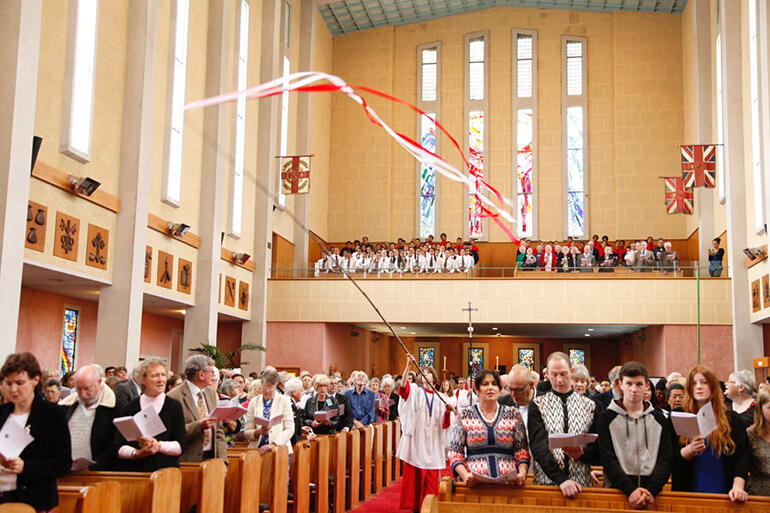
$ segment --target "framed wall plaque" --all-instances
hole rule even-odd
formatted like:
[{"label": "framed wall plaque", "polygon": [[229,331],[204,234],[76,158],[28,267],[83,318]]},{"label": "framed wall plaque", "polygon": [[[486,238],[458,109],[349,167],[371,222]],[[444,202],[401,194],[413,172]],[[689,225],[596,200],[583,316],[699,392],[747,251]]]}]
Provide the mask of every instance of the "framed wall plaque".
[{"label": "framed wall plaque", "polygon": [[157,285],[164,288],[171,289],[173,280],[173,268],[174,258],[172,254],[161,251],[158,251],[157,283]]},{"label": "framed wall plaque", "polygon": [[45,245],[45,240],[47,221],[47,207],[41,204],[29,201],[28,204],[25,237],[25,247],[44,253]]},{"label": "framed wall plaque", "polygon": [[249,310],[249,301],[250,297],[249,290],[249,283],[242,281],[239,282],[238,303],[238,308],[245,311]]},{"label": "framed wall plaque", "polygon": [[763,304],[763,308],[767,308],[770,307],[770,276],[766,274],[762,278],[762,290]]},{"label": "framed wall plaque", "polygon": [[191,287],[193,276],[193,269],[192,262],[181,258],[178,258],[178,271],[179,275],[177,285],[177,290],[182,293],[191,294]]},{"label": "framed wall plaque", "polygon": [[752,311],[757,312],[761,310],[761,301],[760,284],[760,280],[758,279],[751,282],[751,293]]},{"label": "framed wall plaque", "polygon": [[86,256],[86,265],[104,270],[107,270],[109,249],[109,231],[105,229],[89,223],[88,228]]},{"label": "framed wall plaque", "polygon": [[229,276],[225,276],[224,304],[231,307],[235,307],[236,301],[236,279]]},{"label": "framed wall plaque", "polygon": [[55,233],[53,254],[58,257],[73,261],[77,261],[80,232],[80,220],[61,212],[57,212],[56,221],[54,231]]},{"label": "framed wall plaque", "polygon": [[148,245],[145,252],[144,275],[144,283],[151,283],[152,265],[152,256],[153,248]]}]

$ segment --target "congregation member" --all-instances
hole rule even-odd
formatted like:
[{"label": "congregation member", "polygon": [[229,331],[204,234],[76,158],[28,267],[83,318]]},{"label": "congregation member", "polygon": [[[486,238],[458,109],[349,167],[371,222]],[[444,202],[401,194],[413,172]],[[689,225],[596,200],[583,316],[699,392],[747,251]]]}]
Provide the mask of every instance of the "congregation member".
[{"label": "congregation member", "polygon": [[750,450],[750,477],[747,491],[751,495],[770,496],[770,392],[763,390],[757,396],[757,402],[753,423],[747,432]]},{"label": "congregation member", "polygon": [[750,464],[750,457],[745,427],[739,415],[726,407],[719,385],[718,379],[712,370],[704,366],[696,366],[690,372],[686,381],[686,394],[683,411],[696,414],[706,404],[711,403],[718,428],[707,437],[699,436],[692,439],[681,437],[675,445],[672,481],[672,490],[677,491],[712,493],[727,493],[732,502],[745,502],[748,497],[745,487]]},{"label": "congregation member", "polygon": [[338,430],[346,432],[353,428],[354,421],[353,417],[353,413],[348,396],[346,394],[344,383],[338,372],[329,378],[328,395],[336,400],[339,406],[340,413],[339,418]]},{"label": "congregation member", "polygon": [[186,441],[185,422],[182,406],[178,401],[165,394],[167,375],[167,369],[164,361],[156,358],[150,358],[142,362],[135,370],[135,376],[139,378],[142,386],[142,394],[127,404],[125,408],[120,412],[120,416],[131,416],[149,407],[154,409],[167,429],[155,437],[150,438],[142,437],[137,441],[127,442],[118,429],[116,435],[117,454],[122,470],[140,472],[152,472],[162,468],[179,466],[179,458],[183,453]]},{"label": "congregation member", "polygon": [[45,400],[49,402],[56,403],[61,399],[62,393],[62,387],[61,383],[58,379],[52,378],[45,383],[44,390],[44,396]]},{"label": "congregation member", "polygon": [[169,397],[178,401],[183,407],[185,431],[186,435],[185,444],[186,448],[180,460],[185,462],[199,462],[212,458],[219,458],[227,461],[225,433],[223,424],[211,416],[211,412],[216,408],[218,400],[216,389],[219,374],[217,370],[213,359],[201,354],[196,354],[188,357],[185,362],[184,373],[186,380],[185,384],[169,392]]},{"label": "congregation member", "polygon": [[671,425],[663,414],[644,399],[644,392],[649,382],[647,370],[641,364],[632,361],[625,364],[620,369],[619,376],[622,399],[613,400],[607,409],[600,413],[597,423],[599,453],[606,487],[620,489],[628,498],[629,504],[635,509],[644,509],[655,504],[655,498],[669,479],[673,464],[673,435]]},{"label": "congregation member", "polygon": [[[264,370],[261,376],[263,393],[250,401],[242,438],[249,442],[249,447],[259,448],[261,454],[264,454],[276,446],[286,446],[290,456],[292,452],[291,438],[295,435],[295,421],[292,406],[292,400],[288,395],[276,393],[279,377],[277,372],[270,370]],[[261,427],[255,422],[256,418],[269,420],[279,415],[283,416],[281,422],[276,424],[269,428]]]},{"label": "congregation member", "polygon": [[291,401],[291,406],[294,422],[294,433],[291,439],[292,445],[304,437],[303,427],[308,432],[312,432],[309,428],[305,428],[305,411],[300,405],[300,401],[308,396],[304,395],[303,382],[297,378],[290,378],[285,385],[285,394]]},{"label": "congregation member", "polygon": [[128,403],[139,397],[142,393],[141,386],[141,378],[137,376],[139,371],[138,366],[133,370],[131,379],[121,379],[120,374],[125,371],[125,367],[120,367],[116,368],[115,378],[116,377],[122,381],[116,385],[114,389],[116,400],[116,407],[118,411],[122,411]]},{"label": "congregation member", "polygon": [[80,368],[74,375],[75,391],[59,403],[64,409],[71,437],[72,461],[82,459],[94,462],[87,467],[92,470],[110,470],[115,464],[113,447],[116,431],[113,421],[118,415],[114,392],[106,386],[97,365],[87,365]]},{"label": "congregation member", "polygon": [[183,377],[177,374],[172,374],[167,380],[166,393],[167,393],[176,388],[184,383]]},{"label": "congregation member", "polygon": [[596,462],[596,444],[592,443],[585,446],[550,450],[548,435],[568,433],[596,433],[596,424],[599,408],[596,402],[580,394],[575,394],[570,385],[572,375],[570,358],[563,352],[554,352],[548,357],[546,365],[552,390],[536,397],[529,406],[528,427],[530,448],[534,461],[534,484],[557,485],[566,498],[575,498],[584,487],[589,487],[592,483],[590,465]]},{"label": "congregation member", "polygon": [[381,391],[381,382],[379,378],[373,377],[368,381],[368,387],[375,395],[375,403],[376,423],[382,423],[387,421],[390,413],[389,402],[389,397]]},{"label": "congregation member", "polygon": [[364,371],[354,371],[351,377],[354,383],[354,387],[346,391],[345,394],[350,404],[350,407],[353,418],[353,427],[357,429],[361,429],[370,424],[376,423],[376,394],[370,389],[366,388],[368,381],[368,377]]},{"label": "congregation member", "polygon": [[472,485],[476,475],[492,478],[504,478],[505,482],[518,486],[524,486],[530,461],[525,424],[519,411],[514,407],[501,404],[498,401],[503,385],[500,377],[496,372],[489,370],[482,370],[474,381],[474,388],[480,399],[473,407],[461,410],[452,426],[447,459],[452,470],[468,485]]},{"label": "congregation member", "polygon": [[389,414],[387,420],[392,421],[398,418],[398,411],[399,395],[395,391],[395,380],[391,377],[384,377],[382,381],[382,391],[385,396],[389,398]]},{"label": "congregation member", "polygon": [[6,458],[0,455],[0,504],[17,502],[30,505],[37,511],[50,511],[59,504],[56,479],[68,473],[72,464],[70,435],[63,411],[56,403],[43,400],[40,395],[41,368],[35,356],[28,352],[9,354],[0,370],[4,403],[0,408],[0,429],[4,428],[6,423],[12,422],[28,432],[34,438],[17,457]]},{"label": "congregation member", "polygon": [[733,411],[739,415],[745,427],[749,427],[754,421],[754,415],[755,405],[754,398],[756,382],[752,371],[744,369],[730,374],[725,385],[725,395],[730,401],[730,406]]},{"label": "congregation member", "polygon": [[714,238],[712,241],[712,247],[708,249],[709,271],[710,277],[720,277],[723,269],[723,261],[725,250],[719,247],[721,242],[721,238]]},{"label": "congregation member", "polygon": [[510,394],[499,397],[498,402],[502,405],[516,408],[521,416],[523,425],[526,433],[530,403],[534,396],[534,380],[531,372],[528,367],[522,364],[515,364],[511,369],[503,384],[509,388]]},{"label": "congregation member", "polygon": [[315,420],[315,413],[323,411],[327,412],[334,410],[339,411],[339,404],[336,398],[329,395],[329,388],[330,378],[323,374],[316,374],[313,378],[313,383],[316,393],[311,399],[307,401],[305,408],[305,425],[312,428],[316,434],[333,435],[346,426],[341,426],[342,422],[339,413],[330,419],[325,419],[321,421]]},{"label": "congregation member", "polygon": [[[398,391],[401,399],[398,407],[402,433],[397,449],[396,455],[403,463],[402,485],[400,503],[400,508],[416,512],[420,511],[423,500],[428,494],[439,495],[439,472],[446,467],[446,462],[442,432],[450,426],[450,414],[456,411],[454,407],[440,399],[436,402],[437,396],[430,385],[438,381],[435,370],[431,367],[424,367],[421,372],[428,381],[423,388],[406,380]],[[407,377],[413,359],[412,355],[407,355],[407,363],[402,375]]]},{"label": "congregation member", "polygon": [[681,383],[676,382],[668,384],[666,393],[667,403],[667,411],[682,411],[684,406],[685,394],[685,387]]}]

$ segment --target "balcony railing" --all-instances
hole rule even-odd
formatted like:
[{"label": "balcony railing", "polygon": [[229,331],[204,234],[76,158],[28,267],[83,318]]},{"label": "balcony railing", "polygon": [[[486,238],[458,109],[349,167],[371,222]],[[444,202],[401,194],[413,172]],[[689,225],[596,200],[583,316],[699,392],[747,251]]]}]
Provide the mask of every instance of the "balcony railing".
[{"label": "balcony railing", "polygon": [[[696,261],[686,261],[673,266],[657,267],[647,267],[639,270],[621,266],[609,268],[596,267],[588,268],[580,268],[566,272],[558,271],[546,271],[542,268],[526,269],[514,267],[477,267],[469,271],[442,272],[366,271],[349,272],[354,279],[393,280],[403,279],[418,280],[505,279],[630,279],[708,279],[729,278],[727,266],[718,273],[710,271],[708,266],[698,266]],[[322,270],[306,268],[272,267],[270,279],[346,279],[341,271]]]}]

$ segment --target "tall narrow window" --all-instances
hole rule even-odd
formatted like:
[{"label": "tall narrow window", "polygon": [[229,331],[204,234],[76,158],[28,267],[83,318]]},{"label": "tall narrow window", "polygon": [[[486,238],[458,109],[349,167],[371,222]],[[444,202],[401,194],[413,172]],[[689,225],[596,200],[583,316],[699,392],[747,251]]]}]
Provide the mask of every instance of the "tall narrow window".
[{"label": "tall narrow window", "polygon": [[[229,229],[230,234],[234,236],[240,236],[242,232],[243,208],[243,178],[245,151],[246,101],[245,95],[239,95],[236,104],[234,160],[232,175]],[[245,0],[241,0],[239,17],[237,67],[237,87],[239,91],[245,90],[247,86],[248,61],[249,23],[249,3]]]},{"label": "tall narrow window", "polygon": [[[440,110],[440,78],[439,74],[440,48],[440,43],[418,46],[418,100],[416,105],[428,115],[418,115],[418,136],[421,145],[434,153],[438,153],[438,142],[435,121]],[[435,170],[431,167],[418,162],[417,167],[418,177],[417,232],[422,239],[431,235],[438,236],[437,195],[438,182]]]},{"label": "tall narrow window", "polygon": [[[289,93],[285,91],[281,95],[281,121],[280,144],[279,152],[281,156],[287,155],[288,149],[289,123],[289,107],[290,103]],[[286,196],[282,191],[280,180],[280,166],[278,169],[278,206],[282,208],[286,207]],[[283,62],[283,68],[284,86],[288,86],[288,77],[290,73],[290,61],[288,57],[284,55]]]},{"label": "tall narrow window", "polygon": [[92,132],[93,104],[98,12],[98,0],[78,0],[71,3],[70,12],[72,34],[68,50],[72,55],[72,59],[68,62],[67,89],[65,93],[64,121],[62,128],[61,151],[82,161],[89,161]]},{"label": "tall narrow window", "polygon": [[536,122],[537,118],[536,47],[536,33],[514,29],[513,34],[513,109],[514,131],[513,138],[515,150],[514,173],[514,180],[517,193],[517,236],[531,238],[536,236],[534,211],[536,192],[535,182],[536,176]]},{"label": "tall narrow window", "polygon": [[720,203],[724,204],[726,200],[726,190],[725,175],[727,167],[724,158],[724,153],[722,144],[724,143],[724,125],[723,98],[722,55],[721,34],[717,34],[716,39],[715,77],[716,85],[716,120],[717,130],[716,163],[718,198]]},{"label": "tall narrow window", "polygon": [[563,150],[562,163],[566,194],[565,209],[565,236],[583,238],[587,236],[588,214],[586,155],[586,112],[587,108],[585,51],[586,39],[563,35],[562,42],[562,146]]},{"label": "tall narrow window", "polygon": [[488,110],[487,59],[488,53],[487,44],[487,33],[466,35],[466,94],[465,108],[467,124],[466,133],[467,158],[470,164],[469,172],[471,179],[468,196],[466,233],[469,238],[486,239],[486,233],[482,206],[478,193],[483,187],[482,181],[488,181],[488,177],[485,178],[485,169],[488,164],[485,151],[486,141],[486,114]]},{"label": "tall narrow window", "polygon": [[754,223],[755,233],[760,234],[765,231],[765,213],[763,167],[762,149],[761,145],[763,125],[761,117],[762,107],[762,100],[759,93],[760,89],[759,57],[758,53],[758,0],[749,0],[748,7],[749,50],[751,130],[752,164],[754,199]]},{"label": "tall narrow window", "polygon": [[75,370],[75,363],[76,349],[78,340],[79,318],[79,310],[71,308],[65,308],[64,313],[64,318],[62,334],[61,353],[61,374],[63,375],[68,372]]},{"label": "tall narrow window", "polygon": [[189,0],[176,0],[175,34],[172,51],[173,59],[172,80],[171,78],[170,124],[167,161],[164,171],[163,190],[163,201],[175,206],[179,206],[181,202],[184,113],[186,90],[186,73],[189,18]]}]

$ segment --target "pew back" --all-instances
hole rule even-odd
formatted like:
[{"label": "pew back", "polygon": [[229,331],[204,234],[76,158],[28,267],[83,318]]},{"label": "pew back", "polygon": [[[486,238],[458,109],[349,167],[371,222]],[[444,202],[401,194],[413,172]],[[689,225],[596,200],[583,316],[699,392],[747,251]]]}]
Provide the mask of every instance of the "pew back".
[{"label": "pew back", "polygon": [[270,513],[287,513],[288,475],[288,449],[285,445],[274,448],[263,455],[262,459],[259,500],[261,504],[267,504]]},{"label": "pew back", "polygon": [[257,449],[240,451],[237,455],[229,455],[229,464],[225,480],[224,503],[224,511],[231,513],[252,513],[258,510],[259,496],[253,491],[260,489],[262,459]]},{"label": "pew back", "polygon": [[222,513],[224,505],[224,487],[227,468],[223,460],[215,458],[199,463],[181,463],[182,481],[180,513],[187,513],[195,505],[197,513]]},{"label": "pew back", "polygon": [[33,507],[27,504],[19,503],[8,503],[0,505],[0,513],[36,513]]},{"label": "pew back", "polygon": [[[104,481],[87,486],[71,485],[58,485],[58,495],[59,505],[53,510],[57,513],[100,513],[104,511],[120,511],[120,486],[117,481]],[[0,512],[4,511],[0,507]]]},{"label": "pew back", "polygon": [[310,442],[310,482],[315,484],[315,511],[327,513],[329,504],[329,487],[330,465],[330,456],[329,452],[332,438],[328,437],[318,437]]}]

